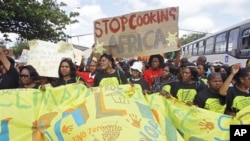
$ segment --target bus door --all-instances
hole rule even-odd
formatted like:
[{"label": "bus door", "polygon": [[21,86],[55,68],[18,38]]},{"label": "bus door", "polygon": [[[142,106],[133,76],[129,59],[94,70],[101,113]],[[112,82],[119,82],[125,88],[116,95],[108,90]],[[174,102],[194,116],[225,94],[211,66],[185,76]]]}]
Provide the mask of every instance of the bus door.
[{"label": "bus door", "polygon": [[250,23],[246,24],[248,25],[243,26],[240,30],[239,47],[239,57],[242,58],[250,58]]}]

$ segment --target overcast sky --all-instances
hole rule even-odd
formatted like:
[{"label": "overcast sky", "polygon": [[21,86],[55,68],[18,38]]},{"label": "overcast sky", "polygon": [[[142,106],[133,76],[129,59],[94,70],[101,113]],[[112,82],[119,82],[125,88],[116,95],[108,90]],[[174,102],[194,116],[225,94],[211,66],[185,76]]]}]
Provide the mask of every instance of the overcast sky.
[{"label": "overcast sky", "polygon": [[[250,0],[57,0],[62,1],[68,4],[66,10],[71,11],[78,11],[81,15],[77,18],[80,22],[67,27],[66,33],[70,35],[78,35],[93,34],[93,21],[97,19],[109,17],[119,16],[133,12],[150,10],[169,7],[178,6],[179,8],[179,23],[180,35],[191,33],[181,29],[184,29],[205,32],[209,32],[211,33],[227,27],[245,20],[250,19]],[[87,36],[81,36],[78,38],[73,38],[71,42],[89,47],[94,43],[93,35]]]},{"label": "overcast sky", "polygon": [[72,11],[76,11],[80,13],[80,16],[78,17],[79,23],[74,24],[67,26],[66,33],[71,36],[78,35],[86,35],[76,38],[76,37],[68,41],[75,44],[86,46],[89,47],[94,43],[93,34],[93,21],[97,19],[118,16],[126,14],[133,12],[151,10],[169,7],[179,6],[179,23],[180,35],[191,33],[181,29],[184,29],[211,33],[227,27],[245,20],[250,19],[250,0],[57,0],[57,2],[63,2],[67,3],[68,7],[63,7],[63,9],[69,12]]}]

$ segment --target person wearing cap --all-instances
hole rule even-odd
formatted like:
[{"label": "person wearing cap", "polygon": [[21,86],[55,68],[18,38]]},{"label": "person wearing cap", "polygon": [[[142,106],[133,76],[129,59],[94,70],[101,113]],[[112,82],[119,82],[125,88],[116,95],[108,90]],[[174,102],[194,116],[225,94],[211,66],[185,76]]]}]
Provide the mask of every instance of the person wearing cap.
[{"label": "person wearing cap", "polygon": [[142,77],[142,71],[143,65],[141,61],[135,61],[131,67],[130,66],[131,72],[131,77],[129,78],[129,82],[133,84],[139,84],[141,86],[143,93],[143,94],[147,94],[149,90],[149,87],[147,83]]},{"label": "person wearing cap", "polygon": [[15,60],[10,57],[5,55],[4,52],[2,48],[0,48],[0,89],[9,89],[18,88],[19,84],[19,75],[15,67]]}]

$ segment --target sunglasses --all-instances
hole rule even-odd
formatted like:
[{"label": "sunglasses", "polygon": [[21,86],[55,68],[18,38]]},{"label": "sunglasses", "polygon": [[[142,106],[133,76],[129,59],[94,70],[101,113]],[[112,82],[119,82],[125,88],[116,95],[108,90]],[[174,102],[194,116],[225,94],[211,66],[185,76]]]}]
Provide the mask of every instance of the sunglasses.
[{"label": "sunglasses", "polygon": [[19,75],[19,77],[24,78],[31,77],[28,75]]}]

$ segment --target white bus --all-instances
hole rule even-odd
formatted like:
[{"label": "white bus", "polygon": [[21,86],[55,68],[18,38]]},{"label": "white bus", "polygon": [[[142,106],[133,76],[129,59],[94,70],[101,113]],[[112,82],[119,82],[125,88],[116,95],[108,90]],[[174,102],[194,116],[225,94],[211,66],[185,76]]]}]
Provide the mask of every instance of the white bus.
[{"label": "white bus", "polygon": [[220,61],[221,62],[230,65],[237,63],[241,63],[243,67],[245,66],[247,59],[250,59],[250,19],[248,19],[248,20],[232,26],[225,29],[212,34],[206,35],[206,36],[182,46],[182,57],[187,57],[190,61],[194,61],[200,55],[204,55],[207,57],[207,61],[210,62]]}]

